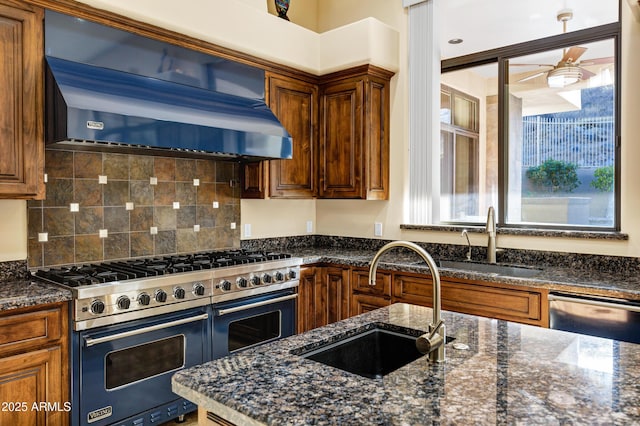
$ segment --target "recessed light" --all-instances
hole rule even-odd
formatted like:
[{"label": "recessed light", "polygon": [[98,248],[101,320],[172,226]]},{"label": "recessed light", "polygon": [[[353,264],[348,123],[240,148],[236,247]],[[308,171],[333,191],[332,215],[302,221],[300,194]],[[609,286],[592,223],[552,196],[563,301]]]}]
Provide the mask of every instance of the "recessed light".
[{"label": "recessed light", "polygon": [[463,39],[457,38],[453,38],[448,41],[449,44],[461,44],[463,41]]}]

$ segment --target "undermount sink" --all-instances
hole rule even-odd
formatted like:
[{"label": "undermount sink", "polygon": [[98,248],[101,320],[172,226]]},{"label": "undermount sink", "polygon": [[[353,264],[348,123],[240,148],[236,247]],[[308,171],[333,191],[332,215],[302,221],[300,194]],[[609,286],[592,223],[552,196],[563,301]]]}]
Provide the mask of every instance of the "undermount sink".
[{"label": "undermount sink", "polygon": [[442,268],[458,269],[504,276],[523,278],[533,277],[539,274],[542,271],[539,269],[520,266],[507,265],[483,263],[479,263],[470,261],[462,261],[440,260],[437,265]]},{"label": "undermount sink", "polygon": [[[339,341],[330,343],[305,353],[299,354],[303,357],[349,372],[368,378],[380,378],[423,356],[416,348],[416,341],[417,337],[380,328],[374,328]],[[447,337],[447,342],[454,340]]]}]

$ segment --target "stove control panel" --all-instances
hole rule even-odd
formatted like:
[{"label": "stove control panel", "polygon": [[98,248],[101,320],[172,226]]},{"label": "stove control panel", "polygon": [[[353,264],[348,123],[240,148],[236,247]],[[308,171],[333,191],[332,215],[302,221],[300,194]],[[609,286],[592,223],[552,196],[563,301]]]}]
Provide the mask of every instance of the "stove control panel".
[{"label": "stove control panel", "polygon": [[[75,321],[94,320],[100,318],[126,314],[133,317],[127,319],[136,319],[135,312],[171,305],[176,305],[182,303],[192,306],[207,305],[211,302],[213,284],[211,279],[199,280],[175,284],[161,279],[157,280],[141,281],[141,284],[127,288],[112,288],[110,293],[104,294],[89,295],[75,300]],[[175,310],[181,309],[176,306]]]},{"label": "stove control panel", "polygon": [[246,273],[214,279],[213,293],[214,299],[214,303],[221,301],[225,301],[268,292],[297,286],[300,267],[297,265],[293,266],[285,266],[275,269],[270,269],[259,271],[247,271]]}]

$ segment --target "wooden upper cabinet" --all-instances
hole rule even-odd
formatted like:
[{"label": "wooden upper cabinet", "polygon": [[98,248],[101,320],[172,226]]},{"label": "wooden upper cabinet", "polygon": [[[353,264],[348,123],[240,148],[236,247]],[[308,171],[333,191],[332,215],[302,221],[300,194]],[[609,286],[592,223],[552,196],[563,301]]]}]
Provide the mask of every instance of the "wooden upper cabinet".
[{"label": "wooden upper cabinet", "polygon": [[389,80],[393,74],[385,70],[370,65],[366,65],[321,77],[320,123],[319,196],[323,198],[345,198],[383,200],[388,199],[389,192]]},{"label": "wooden upper cabinet", "polygon": [[267,73],[269,106],[292,137],[293,143],[293,158],[286,160],[269,160],[269,196],[273,198],[311,198],[317,196],[317,174],[316,170],[317,158],[318,102],[318,90],[317,85]]},{"label": "wooden upper cabinet", "polygon": [[293,141],[293,158],[284,160],[272,160],[244,165],[242,198],[312,198],[317,196],[318,187],[317,181],[318,85],[268,72],[266,72],[268,104],[281,123],[290,134]]},{"label": "wooden upper cabinet", "polygon": [[42,28],[43,10],[20,1],[0,0],[0,78],[1,93],[0,102],[0,198],[31,199],[40,199],[44,197],[44,179],[43,98],[43,33]]}]

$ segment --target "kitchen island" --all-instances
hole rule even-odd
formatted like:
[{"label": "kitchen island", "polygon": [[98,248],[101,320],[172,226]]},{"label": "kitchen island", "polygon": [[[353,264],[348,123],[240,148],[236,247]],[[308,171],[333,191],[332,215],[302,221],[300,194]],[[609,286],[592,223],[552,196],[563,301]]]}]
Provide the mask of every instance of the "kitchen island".
[{"label": "kitchen island", "polygon": [[443,311],[448,335],[456,339],[447,345],[446,363],[429,364],[427,357],[422,357],[378,379],[366,378],[301,357],[300,353],[325,343],[356,334],[364,329],[378,327],[402,331],[424,331],[432,316],[431,308],[405,304],[396,304],[178,372],[172,378],[173,391],[197,404],[200,408],[239,425],[253,424],[292,425],[319,424],[356,424],[413,425],[437,422],[447,424],[640,424],[640,346],[627,343]]}]

